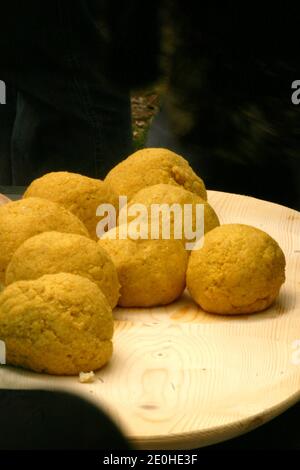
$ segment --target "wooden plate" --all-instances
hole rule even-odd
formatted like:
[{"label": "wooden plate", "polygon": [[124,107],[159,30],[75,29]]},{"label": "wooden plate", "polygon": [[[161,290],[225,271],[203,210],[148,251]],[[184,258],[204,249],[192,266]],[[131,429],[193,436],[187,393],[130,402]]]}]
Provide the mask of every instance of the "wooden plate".
[{"label": "wooden plate", "polygon": [[7,202],[11,202],[11,200],[6,196],[2,194],[0,194],[0,206],[9,203]]},{"label": "wooden plate", "polygon": [[79,384],[77,377],[65,378],[44,376],[14,368],[0,367],[0,388],[30,388],[67,389],[89,397],[92,401],[105,407],[120,425],[135,446],[148,449],[179,449],[200,447],[230,438],[246,432],[262,424],[285,410],[300,399],[300,214],[290,209],[274,204],[247,197],[210,191],[209,200],[218,213],[222,223],[247,223],[265,230],[279,242],[287,258],[286,282],[275,305],[266,311],[257,315],[228,317],[209,315],[200,310],[186,294],[177,302],[164,308],[146,309],[116,309],[115,351],[111,362],[96,374],[96,380],[91,384]]}]

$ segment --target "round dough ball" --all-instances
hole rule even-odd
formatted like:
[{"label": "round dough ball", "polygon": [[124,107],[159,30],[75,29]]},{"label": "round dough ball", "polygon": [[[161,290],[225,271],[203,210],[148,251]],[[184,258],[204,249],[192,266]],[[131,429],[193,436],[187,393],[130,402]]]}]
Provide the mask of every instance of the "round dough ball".
[{"label": "round dough ball", "polygon": [[74,234],[56,232],[52,232],[44,232],[28,239],[16,250],[7,268],[6,273],[5,281],[7,285],[20,280],[25,280],[36,279],[46,274],[54,274],[62,272],[76,274],[86,277],[95,282],[105,295],[112,309],[116,306],[119,296],[119,283],[115,266],[113,262],[105,250],[100,247],[96,242],[86,237]]},{"label": "round dough ball", "polygon": [[80,220],[62,206],[53,202],[38,198],[29,198],[11,202],[0,207],[0,282],[4,282],[6,268],[10,261],[13,254],[20,245],[27,239],[39,233],[53,230],[70,233],[74,233],[88,237],[89,235],[87,229]]},{"label": "round dough ball", "polygon": [[204,238],[204,243],[202,248],[191,252],[187,272],[187,287],[194,300],[206,311],[219,314],[244,314],[262,311],[271,305],[277,296],[281,286],[285,280],[285,257],[277,242],[265,232],[254,227],[240,224],[228,224],[216,228],[208,233]]},{"label": "round dough ball", "polygon": [[103,366],[110,358],[112,354],[113,319],[111,309],[104,295],[94,282],[77,275],[61,273],[53,275],[46,275],[36,280],[15,282],[6,288],[0,296],[0,339],[6,343],[6,359],[8,364],[27,368],[37,372],[59,375],[72,375],[95,370]]},{"label": "round dough ball", "polygon": [[[126,217],[127,211],[135,204],[142,204],[146,207],[148,215],[145,220],[149,225],[150,228],[153,223],[159,224],[161,237],[162,233],[162,217],[158,214],[157,218],[153,212],[153,219],[151,216],[151,208],[152,204],[167,204],[171,206],[174,204],[180,204],[182,219],[179,214],[178,221],[180,224],[178,234],[186,247],[196,241],[196,238],[191,238],[197,227],[197,219],[196,206],[204,204],[204,234],[220,225],[218,217],[214,210],[209,203],[196,194],[184,189],[183,187],[166,184],[158,184],[146,187],[136,193],[131,199],[128,205],[121,209],[119,216],[119,221]],[[187,227],[184,227],[184,219],[185,205],[190,204],[192,208],[191,215],[191,223],[187,223]],[[170,231],[171,238],[174,238],[174,212],[170,212],[170,218],[168,216],[168,212],[166,212],[166,218],[168,227],[170,219]],[[127,218],[128,222],[135,218],[128,215]],[[184,232],[189,235],[187,239]],[[186,220],[190,219],[186,216]]]},{"label": "round dough ball", "polygon": [[105,179],[111,186],[118,195],[126,195],[130,200],[135,193],[145,187],[163,183],[182,187],[197,194],[204,199],[208,199],[204,183],[201,178],[194,173],[187,160],[173,152],[163,148],[146,148],[136,152],[114,167],[108,174]]},{"label": "round dough ball", "polygon": [[179,240],[155,240],[141,239],[135,240],[128,238],[120,239],[126,235],[121,231],[125,228],[121,226],[107,232],[98,242],[109,254],[113,260],[117,269],[119,280],[121,285],[120,298],[118,304],[123,307],[146,307],[164,305],[172,302],[181,295],[185,287],[185,276],[187,265],[187,254],[182,244]]},{"label": "round dough ball", "polygon": [[96,227],[101,218],[95,214],[99,205],[104,204],[112,204],[117,210],[118,206],[118,198],[109,185],[109,184],[97,179],[90,178],[82,175],[68,172],[51,172],[33,181],[24,193],[24,197],[39,197],[53,201],[62,205],[80,219],[84,223],[88,230],[91,238],[97,239],[96,231]]}]

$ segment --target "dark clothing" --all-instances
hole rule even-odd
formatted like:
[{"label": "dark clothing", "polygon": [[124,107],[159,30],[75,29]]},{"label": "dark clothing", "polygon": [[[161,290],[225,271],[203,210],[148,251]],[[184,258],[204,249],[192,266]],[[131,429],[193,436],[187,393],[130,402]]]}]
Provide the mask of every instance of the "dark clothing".
[{"label": "dark clothing", "polygon": [[[173,149],[189,159],[194,168],[204,179],[208,188],[251,195],[300,209],[300,106],[292,103],[291,82],[300,78],[298,43],[299,8],[293,5],[281,4],[257,7],[229,1],[217,5],[212,2],[202,3],[191,0],[188,7],[180,0],[153,1],[146,7],[136,0],[53,0],[21,2],[10,0],[6,13],[2,7],[0,37],[0,77],[17,90],[16,116],[13,121],[13,106],[1,104],[0,121],[0,184],[23,185],[47,171],[64,169],[102,178],[107,171],[132,151],[129,90],[132,86],[143,85],[159,76],[160,38],[160,18],[164,23],[164,65],[167,64],[168,87],[165,99],[164,115],[160,116],[149,137],[148,145]],[[8,137],[14,121],[12,139]]]},{"label": "dark clothing", "polygon": [[[109,50],[104,28],[100,28],[97,22],[98,2],[94,0],[53,0],[20,2],[13,0],[1,11],[0,50],[0,79],[6,81],[8,91],[7,104],[0,107],[0,184],[26,185],[33,179],[49,171],[67,170],[101,178],[119,161],[132,152],[132,145],[129,89],[113,82],[109,66],[108,56]],[[15,101],[11,96],[10,89],[17,89]]]},{"label": "dark clothing", "polygon": [[114,423],[100,408],[83,398],[66,392],[39,390],[0,390],[0,450],[96,450],[119,449],[128,450],[130,447],[126,439]]}]

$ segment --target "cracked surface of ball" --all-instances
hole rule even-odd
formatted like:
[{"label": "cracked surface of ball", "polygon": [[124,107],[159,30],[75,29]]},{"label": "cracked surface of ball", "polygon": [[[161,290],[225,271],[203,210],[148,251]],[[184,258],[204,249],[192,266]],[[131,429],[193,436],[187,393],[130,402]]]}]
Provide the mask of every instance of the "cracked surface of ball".
[{"label": "cracked surface of ball", "polygon": [[117,195],[126,195],[130,201],[132,196],[146,186],[151,186],[162,183],[169,184],[182,187],[197,194],[204,199],[208,199],[204,183],[200,177],[195,174],[188,162],[184,158],[169,150],[162,148],[145,148],[134,153],[114,167],[106,176],[105,181],[109,183]]},{"label": "cracked surface of ball", "polygon": [[100,247],[95,241],[83,236],[73,234],[57,232],[45,232],[30,238],[23,243],[15,252],[7,268],[5,280],[6,285],[21,280],[25,280],[36,279],[46,274],[54,274],[62,272],[77,274],[88,278],[96,283],[106,296],[109,303],[112,308],[116,306],[119,296],[119,283],[116,269],[114,263],[105,250]]},{"label": "cracked surface of ball", "polygon": [[122,239],[117,238],[124,227],[120,226],[107,232],[98,242],[110,255],[117,269],[120,285],[121,283],[119,305],[125,307],[146,307],[164,305],[172,302],[181,295],[185,287],[185,276],[188,256],[180,240],[153,240],[143,239],[133,240],[129,238]]},{"label": "cracked surface of ball", "polygon": [[80,219],[84,223],[88,230],[91,238],[96,239],[96,226],[100,219],[96,214],[97,207],[102,204],[112,204],[116,209],[118,205],[118,198],[109,185],[109,184],[97,179],[87,177],[79,174],[67,172],[51,172],[33,181],[24,193],[24,197],[38,197],[47,199],[53,201],[62,205]]},{"label": "cracked surface of ball", "polygon": [[5,275],[5,271],[16,249],[27,239],[39,233],[52,230],[70,233],[74,233],[88,237],[89,235],[87,230],[83,223],[74,215],[59,204],[39,198],[29,198],[11,202],[0,207],[0,282],[4,282]]},{"label": "cracked surface of ball", "polygon": [[86,278],[71,274],[61,273],[54,275],[46,275],[36,280],[16,282],[7,287],[0,296],[0,339],[6,343],[6,359],[8,364],[23,367],[37,372],[58,375],[75,375],[100,368],[110,359],[112,352],[113,320],[111,309],[104,295],[95,283]]},{"label": "cracked surface of ball", "polygon": [[241,224],[227,224],[216,228],[205,235],[203,248],[191,252],[187,272],[187,286],[191,295],[203,310],[213,313],[222,314],[244,314],[262,311],[271,305],[278,295],[281,286],[285,280],[285,256],[277,242],[265,232],[254,227]]}]

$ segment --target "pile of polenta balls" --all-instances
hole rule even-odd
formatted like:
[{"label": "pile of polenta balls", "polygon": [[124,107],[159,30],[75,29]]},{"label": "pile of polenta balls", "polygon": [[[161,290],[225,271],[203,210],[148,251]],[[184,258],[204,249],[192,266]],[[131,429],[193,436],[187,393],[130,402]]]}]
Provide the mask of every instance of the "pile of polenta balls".
[{"label": "pile of polenta balls", "polygon": [[[220,225],[218,216],[208,202],[204,182],[195,173],[184,158],[166,149],[149,149],[139,150],[112,169],[103,181],[68,172],[49,173],[33,181],[27,189],[21,200],[6,203],[0,207],[0,281],[3,285],[0,301],[0,339],[6,342],[7,363],[50,374],[71,375],[98,369],[108,361],[112,353],[113,319],[112,310],[118,305],[122,307],[149,307],[169,304],[181,296],[186,286],[195,302],[205,311],[217,314],[237,314],[257,312],[266,308],[274,301],[285,278],[285,257],[278,244],[268,234],[252,226],[234,224]],[[118,210],[119,196],[128,196],[127,211],[135,203],[150,208],[152,204],[189,204],[194,210],[201,203],[204,208],[204,242],[199,249],[187,252],[184,237],[132,238],[119,222],[98,240],[96,232],[98,222],[97,209],[101,204],[110,204]],[[192,212],[192,224],[197,223]]]}]

